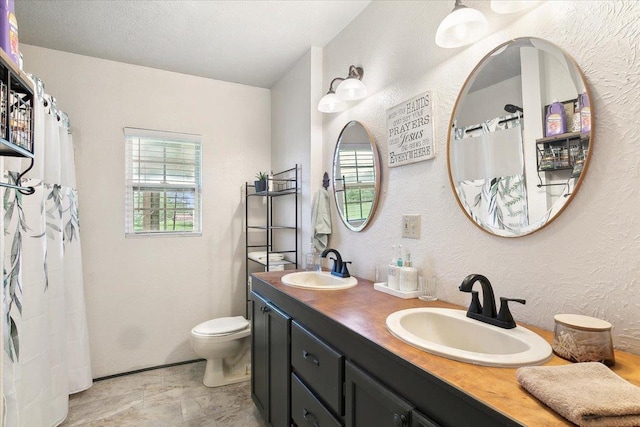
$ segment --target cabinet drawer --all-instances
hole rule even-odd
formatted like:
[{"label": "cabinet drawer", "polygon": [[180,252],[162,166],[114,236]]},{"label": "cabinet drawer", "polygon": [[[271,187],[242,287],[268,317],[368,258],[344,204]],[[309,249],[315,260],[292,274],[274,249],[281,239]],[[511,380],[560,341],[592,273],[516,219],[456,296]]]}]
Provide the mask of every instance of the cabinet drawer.
[{"label": "cabinet drawer", "polygon": [[321,399],[335,412],[339,415],[343,415],[343,396],[342,391],[344,362],[343,355],[339,353],[294,321],[291,330],[291,362],[293,369],[312,391]]},{"label": "cabinet drawer", "polygon": [[334,418],[331,414],[303,383],[299,380],[295,374],[292,374],[291,379],[292,419],[298,427],[341,427],[342,425],[339,421]]}]

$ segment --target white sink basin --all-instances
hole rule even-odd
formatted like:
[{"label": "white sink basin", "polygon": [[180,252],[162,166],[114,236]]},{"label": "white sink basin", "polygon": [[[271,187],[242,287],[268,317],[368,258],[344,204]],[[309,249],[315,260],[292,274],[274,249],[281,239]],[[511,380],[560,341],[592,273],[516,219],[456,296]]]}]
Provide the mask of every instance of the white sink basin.
[{"label": "white sink basin", "polygon": [[552,353],[551,347],[546,340],[528,329],[518,326],[512,329],[504,329],[466,317],[466,311],[451,309],[426,307],[402,310],[389,315],[386,320],[387,329],[396,337],[413,346],[434,354],[455,360],[480,365],[502,367],[514,367],[540,364],[548,360]]},{"label": "white sink basin", "polygon": [[294,287],[318,290],[338,290],[350,288],[357,285],[357,279],[353,277],[343,278],[331,275],[330,272],[321,271],[311,271],[307,272],[297,272],[284,275],[281,280],[283,284]]}]

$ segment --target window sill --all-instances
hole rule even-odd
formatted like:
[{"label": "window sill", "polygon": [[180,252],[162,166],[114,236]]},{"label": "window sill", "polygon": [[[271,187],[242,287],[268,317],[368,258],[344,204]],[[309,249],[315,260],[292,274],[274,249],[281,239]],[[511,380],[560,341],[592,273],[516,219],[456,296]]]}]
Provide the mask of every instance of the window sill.
[{"label": "window sill", "polygon": [[125,238],[131,238],[135,239],[140,238],[154,238],[171,237],[169,238],[178,237],[201,237],[203,232],[141,232],[139,233],[125,233]]}]

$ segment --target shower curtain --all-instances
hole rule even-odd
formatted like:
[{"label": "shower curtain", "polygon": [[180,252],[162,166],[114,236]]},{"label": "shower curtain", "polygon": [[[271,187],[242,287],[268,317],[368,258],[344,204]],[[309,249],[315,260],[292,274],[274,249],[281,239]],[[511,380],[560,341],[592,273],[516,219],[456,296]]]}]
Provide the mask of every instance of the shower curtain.
[{"label": "shower curtain", "polygon": [[[32,169],[19,184],[36,188],[34,195],[24,195],[12,189],[3,189],[4,240],[3,291],[3,395],[7,427],[25,427],[56,426],[67,417],[69,394],[86,389],[92,385],[87,326],[83,289],[77,197],[72,139],[69,129],[67,116],[56,108],[55,99],[43,93],[43,84],[35,77],[37,91],[34,104],[34,141],[35,163]],[[27,169],[28,161],[23,159],[4,158],[3,182],[15,183],[17,172]]]},{"label": "shower curtain", "polygon": [[[512,115],[491,119],[474,126],[462,127],[454,126],[454,136],[455,142],[464,141],[474,141],[467,138],[486,138],[487,148],[494,143],[491,136],[503,131],[512,130],[511,136],[518,135],[512,140],[518,142],[510,148],[516,147],[517,154],[509,153],[518,159],[519,166],[515,167],[511,165],[506,169],[513,170],[518,169],[518,173],[504,174],[492,174],[486,178],[460,180],[457,184],[459,199],[468,206],[477,208],[468,210],[477,222],[496,230],[506,230],[517,232],[529,226],[525,176],[522,146],[522,120],[519,112]],[[500,154],[500,149],[505,147],[498,144],[496,138],[496,153],[492,153],[489,157]],[[485,161],[481,159],[471,159],[475,162]]]}]

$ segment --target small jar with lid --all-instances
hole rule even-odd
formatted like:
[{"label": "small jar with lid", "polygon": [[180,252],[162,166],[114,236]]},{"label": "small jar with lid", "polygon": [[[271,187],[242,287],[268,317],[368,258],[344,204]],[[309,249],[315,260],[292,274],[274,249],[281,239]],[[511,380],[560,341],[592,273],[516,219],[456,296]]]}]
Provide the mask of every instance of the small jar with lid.
[{"label": "small jar with lid", "polygon": [[554,316],[555,324],[554,337],[552,347],[554,353],[558,356],[572,362],[600,362],[608,366],[613,366],[615,362],[611,333],[612,325],[607,321],[587,316],[571,314],[559,314]]}]

